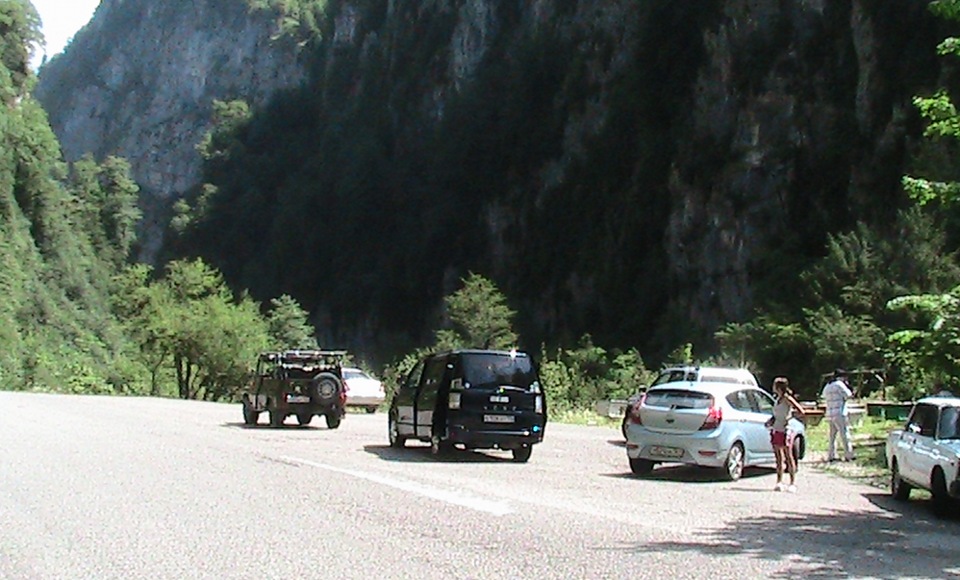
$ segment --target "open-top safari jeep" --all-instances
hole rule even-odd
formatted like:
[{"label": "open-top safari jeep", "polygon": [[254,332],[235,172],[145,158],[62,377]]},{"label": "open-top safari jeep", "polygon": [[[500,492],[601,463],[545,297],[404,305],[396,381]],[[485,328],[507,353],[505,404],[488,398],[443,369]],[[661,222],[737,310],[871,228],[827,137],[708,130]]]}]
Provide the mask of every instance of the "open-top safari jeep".
[{"label": "open-top safari jeep", "polygon": [[328,428],[337,429],[344,414],[346,394],[341,370],[346,351],[318,350],[289,350],[280,352],[264,352],[259,355],[256,372],[248,391],[242,395],[244,424],[255,425],[261,412],[268,412],[271,427],[280,427],[287,416],[295,415],[300,425],[309,425],[314,415],[324,415]]}]

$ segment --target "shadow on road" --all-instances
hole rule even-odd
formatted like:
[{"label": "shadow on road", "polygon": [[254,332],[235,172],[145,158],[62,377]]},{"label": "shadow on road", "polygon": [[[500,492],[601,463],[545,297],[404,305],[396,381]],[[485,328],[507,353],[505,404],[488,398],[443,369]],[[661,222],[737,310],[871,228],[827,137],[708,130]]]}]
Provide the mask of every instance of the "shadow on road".
[{"label": "shadow on road", "polygon": [[[700,467],[680,464],[673,464],[665,466],[657,466],[650,475],[642,476],[628,472],[608,474],[603,474],[605,477],[665,482],[710,483],[727,483],[722,473],[721,469]],[[742,479],[750,479],[775,473],[774,468],[760,467],[745,468]]]},{"label": "shadow on road", "polygon": [[226,422],[221,424],[221,427],[254,430],[269,430],[273,431],[286,430],[294,430],[298,431],[311,430],[327,430],[326,428],[314,425],[302,426],[295,424],[284,424],[278,428],[274,428],[266,423],[259,423],[252,425],[247,425],[242,422]]},{"label": "shadow on road", "polygon": [[440,462],[463,463],[496,463],[511,462],[511,457],[501,457],[473,450],[469,451],[458,449],[437,456],[431,455],[429,446],[410,446],[400,449],[393,448],[387,445],[364,445],[364,450],[386,461],[434,463]]},{"label": "shadow on road", "polygon": [[648,554],[691,552],[709,556],[748,555],[758,559],[781,562],[788,566],[774,577],[841,578],[845,577],[900,578],[904,577],[935,578],[955,576],[957,572],[956,555],[960,549],[960,526],[954,521],[942,521],[932,517],[922,501],[900,503],[878,493],[863,495],[886,513],[834,510],[818,514],[782,512],[735,521],[720,530],[705,531],[701,540],[686,542],[662,542],[627,544],[596,549]]},{"label": "shadow on road", "polygon": [[624,448],[626,445],[626,441],[622,439],[617,439],[613,440],[608,440],[609,444],[614,446]]}]

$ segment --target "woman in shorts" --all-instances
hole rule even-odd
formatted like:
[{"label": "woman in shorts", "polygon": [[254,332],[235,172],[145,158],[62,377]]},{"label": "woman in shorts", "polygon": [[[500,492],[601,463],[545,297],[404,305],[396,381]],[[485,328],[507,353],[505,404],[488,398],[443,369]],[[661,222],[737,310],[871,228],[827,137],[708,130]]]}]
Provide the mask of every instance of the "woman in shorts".
[{"label": "woman in shorts", "polygon": [[[792,451],[792,443],[793,435],[788,429],[789,419],[793,416],[804,416],[804,409],[795,399],[789,387],[789,380],[784,377],[776,377],[773,383],[773,389],[776,401],[773,411],[773,417],[768,421],[768,425],[771,429],[771,442],[776,458],[777,480],[775,491],[796,492],[795,484],[796,464]],[[789,475],[789,485],[783,486],[783,474],[786,469]]]}]

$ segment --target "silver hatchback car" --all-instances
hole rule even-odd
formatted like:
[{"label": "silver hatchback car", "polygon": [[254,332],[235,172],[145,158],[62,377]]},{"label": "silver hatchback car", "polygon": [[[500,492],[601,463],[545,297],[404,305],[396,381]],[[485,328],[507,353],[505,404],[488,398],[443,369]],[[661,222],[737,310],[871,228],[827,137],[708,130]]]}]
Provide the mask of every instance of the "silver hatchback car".
[{"label": "silver hatchback car", "polygon": [[[751,373],[738,369],[706,368],[692,367],[688,369],[667,369],[647,392],[641,402],[632,409],[626,430],[626,448],[631,470],[637,475],[648,475],[659,463],[682,463],[723,469],[726,479],[737,480],[742,476],[744,467],[776,463],[766,422],[771,418],[775,402],[772,396],[758,386]],[[802,422],[793,418],[787,427],[793,435],[793,454],[798,461],[805,454],[805,428]]]}]

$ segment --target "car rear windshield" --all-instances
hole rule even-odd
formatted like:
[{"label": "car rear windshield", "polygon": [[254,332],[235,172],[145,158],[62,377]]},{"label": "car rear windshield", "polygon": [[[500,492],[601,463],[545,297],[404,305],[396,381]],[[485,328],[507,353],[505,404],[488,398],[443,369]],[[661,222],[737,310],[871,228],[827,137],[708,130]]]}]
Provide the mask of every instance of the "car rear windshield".
[{"label": "car rear windshield", "polygon": [[471,387],[512,386],[528,389],[538,379],[529,356],[512,356],[508,354],[472,354],[461,357],[464,382]]},{"label": "car rear windshield", "polygon": [[701,392],[678,389],[661,389],[648,391],[644,400],[644,406],[660,407],[682,409],[705,409],[710,408],[713,402],[713,397],[709,394]]},{"label": "car rear windshield", "polygon": [[370,377],[363,372],[359,370],[353,369],[343,369],[343,378],[348,380],[353,379],[369,379]]}]

